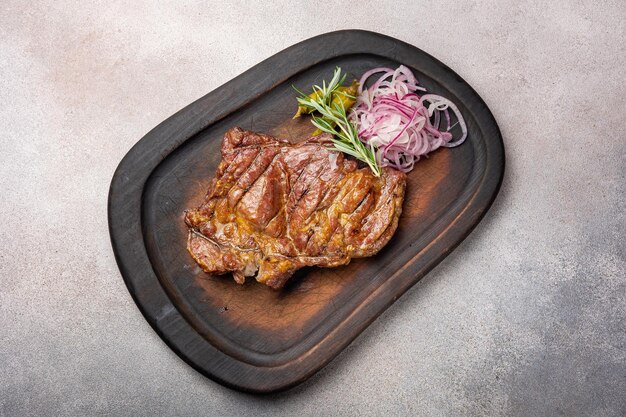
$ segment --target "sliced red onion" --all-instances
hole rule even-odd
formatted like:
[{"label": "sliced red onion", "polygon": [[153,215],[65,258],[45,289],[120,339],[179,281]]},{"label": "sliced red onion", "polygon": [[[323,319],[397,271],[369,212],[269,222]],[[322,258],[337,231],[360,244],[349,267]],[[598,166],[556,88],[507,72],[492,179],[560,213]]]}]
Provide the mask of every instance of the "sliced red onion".
[{"label": "sliced red onion", "polygon": [[[395,70],[384,67],[375,68],[366,72],[360,80],[359,95],[350,116],[355,123],[361,140],[376,147],[376,156],[381,166],[390,166],[407,173],[421,157],[441,147],[453,147],[462,144],[467,136],[467,126],[457,106],[446,98],[432,94],[425,94],[420,97],[416,92],[425,92],[411,71],[402,65]],[[451,124],[450,109],[454,113],[462,135],[457,139],[449,132],[452,128]],[[372,76],[379,73],[383,73],[370,88],[364,89],[366,81]],[[447,124],[446,129],[442,131],[443,119]]]}]

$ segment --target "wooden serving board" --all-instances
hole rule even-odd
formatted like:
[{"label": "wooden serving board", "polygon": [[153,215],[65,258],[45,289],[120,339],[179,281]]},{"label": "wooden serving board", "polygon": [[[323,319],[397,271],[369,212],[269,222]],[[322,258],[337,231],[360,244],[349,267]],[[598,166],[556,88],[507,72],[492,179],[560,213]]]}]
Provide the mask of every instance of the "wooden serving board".
[{"label": "wooden serving board", "polygon": [[[488,210],[498,191],[504,171],[504,148],[498,126],[484,102],[468,84],[450,69],[421,50],[390,37],[363,31],[339,31],[315,37],[293,46],[264,61],[168,118],[142,138],[122,160],[112,180],[109,197],[109,224],[112,243],[118,265],[133,298],[152,327],[175,352],[198,371],[220,383],[244,391],[264,393],[286,389],[300,383],[328,363],[393,302],[437,264],[465,238]],[[214,276],[202,272],[186,251],[187,230],[182,217],[185,209],[195,207],[202,201],[220,158],[220,144],[225,131],[234,126],[284,137],[294,141],[313,130],[308,118],[291,120],[296,105],[293,85],[303,88],[330,78],[335,65],[348,72],[348,79],[359,78],[366,70],[380,66],[397,67],[400,63],[410,67],[428,91],[448,97],[458,105],[467,122],[470,138],[459,148],[438,150],[418,164],[408,176],[407,193],[398,230],[387,246],[376,257],[354,260],[348,266],[336,268],[310,268],[299,271],[283,290],[275,291],[250,279],[244,286],[237,285],[230,275]]]}]

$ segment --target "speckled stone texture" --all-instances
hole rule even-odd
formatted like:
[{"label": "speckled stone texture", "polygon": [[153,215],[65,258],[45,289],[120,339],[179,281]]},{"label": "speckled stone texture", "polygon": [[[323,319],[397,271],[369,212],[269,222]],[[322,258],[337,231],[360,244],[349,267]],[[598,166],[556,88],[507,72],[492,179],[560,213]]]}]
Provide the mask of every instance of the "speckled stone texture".
[{"label": "speckled stone texture", "polygon": [[[625,2],[594,2],[498,1],[360,2],[345,9],[337,2],[218,2],[66,1],[39,2],[2,0],[0,10],[0,416],[302,415],[545,416],[626,416],[626,95]],[[231,391],[198,374],[171,351],[144,320],[125,287],[114,260],[108,236],[106,202],[110,179],[120,159],[138,139],[166,117],[267,57],[296,42],[321,33],[342,28],[361,28],[382,32],[418,46],[452,67],[480,93],[495,115],[506,141],[507,169],[501,193],[485,219],[460,247],[385,313],[328,366],[304,384],[279,395],[259,397]]]}]

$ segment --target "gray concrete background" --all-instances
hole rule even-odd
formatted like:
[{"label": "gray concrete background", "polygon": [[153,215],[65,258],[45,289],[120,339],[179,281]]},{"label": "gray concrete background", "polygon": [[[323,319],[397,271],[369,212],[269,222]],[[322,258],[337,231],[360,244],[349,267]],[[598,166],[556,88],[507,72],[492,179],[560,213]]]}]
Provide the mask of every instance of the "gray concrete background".
[{"label": "gray concrete background", "polygon": [[[626,95],[625,2],[492,2],[358,2],[344,12],[339,2],[215,2],[210,6],[199,2],[55,1],[1,1],[0,16],[0,416],[89,415],[421,415],[626,416]],[[506,141],[507,170],[500,196],[483,222],[456,251],[396,303],[334,361],[306,383],[286,393],[269,397],[257,397],[231,391],[201,376],[179,359],[155,334],[137,310],[118,272],[108,239],[106,202],[109,183],[118,161],[141,136],[169,115],[265,58],[294,43],[320,33],[343,28],[361,28],[383,32],[420,47],[452,67],[478,91],[492,109]]]}]

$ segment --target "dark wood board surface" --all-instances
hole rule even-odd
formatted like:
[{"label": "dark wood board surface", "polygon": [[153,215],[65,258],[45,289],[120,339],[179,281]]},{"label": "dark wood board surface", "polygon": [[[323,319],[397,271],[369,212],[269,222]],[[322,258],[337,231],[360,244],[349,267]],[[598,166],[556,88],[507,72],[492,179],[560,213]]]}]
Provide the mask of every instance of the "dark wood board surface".
[{"label": "dark wood board surface", "polygon": [[[109,196],[109,228],[115,256],[128,289],[149,323],[172,349],[198,371],[219,382],[244,391],[264,393],[287,389],[305,380],[331,360],[392,303],[454,249],[467,236],[488,210],[498,191],[504,171],[504,147],[498,127],[485,103],[464,80],[443,64],[417,48],[387,36],[365,31],[338,31],[312,38],[289,48],[264,61],[168,118],[142,138],[122,160],[112,180]],[[469,137],[465,144],[455,149],[441,149],[419,162],[408,176],[407,191],[398,230],[387,246],[375,257],[355,260],[341,268],[310,268],[300,271],[281,292],[249,280],[243,287],[235,284],[230,275],[214,276],[202,272],[186,251],[187,230],[183,221],[184,210],[199,205],[219,162],[219,149],[224,132],[234,126],[295,140],[313,131],[309,119],[291,120],[296,104],[292,84],[304,88],[331,76],[334,66],[341,66],[351,79],[376,66],[407,65],[429,91],[449,98],[457,104],[468,123]]]}]

